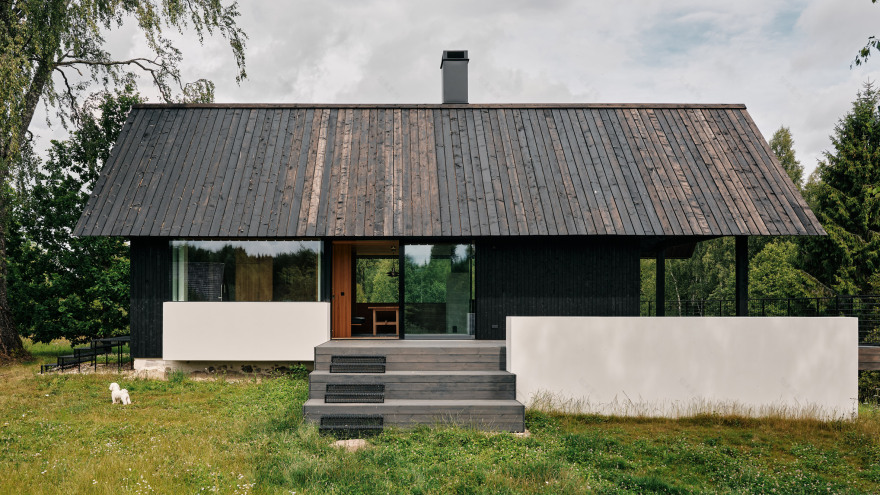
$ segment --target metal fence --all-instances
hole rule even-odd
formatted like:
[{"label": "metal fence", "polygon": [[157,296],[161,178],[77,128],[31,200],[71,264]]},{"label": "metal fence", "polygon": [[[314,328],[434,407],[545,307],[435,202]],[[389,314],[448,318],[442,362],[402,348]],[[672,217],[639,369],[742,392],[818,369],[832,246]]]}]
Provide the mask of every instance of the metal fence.
[{"label": "metal fence", "polygon": [[[753,316],[848,316],[859,318],[859,345],[880,345],[880,295],[869,295],[847,296],[842,295],[831,297],[803,298],[757,298],[748,300],[749,314]],[[735,316],[735,301],[731,299],[707,299],[701,300],[666,301],[665,309],[667,316]],[[641,300],[640,316],[656,316],[656,302],[651,300]]]}]

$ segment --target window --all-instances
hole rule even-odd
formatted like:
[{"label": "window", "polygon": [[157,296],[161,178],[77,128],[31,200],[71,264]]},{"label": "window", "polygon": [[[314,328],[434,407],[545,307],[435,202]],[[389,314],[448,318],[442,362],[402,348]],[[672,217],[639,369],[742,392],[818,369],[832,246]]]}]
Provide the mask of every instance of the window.
[{"label": "window", "polygon": [[172,301],[318,301],[320,296],[320,267],[321,241],[172,241]]}]

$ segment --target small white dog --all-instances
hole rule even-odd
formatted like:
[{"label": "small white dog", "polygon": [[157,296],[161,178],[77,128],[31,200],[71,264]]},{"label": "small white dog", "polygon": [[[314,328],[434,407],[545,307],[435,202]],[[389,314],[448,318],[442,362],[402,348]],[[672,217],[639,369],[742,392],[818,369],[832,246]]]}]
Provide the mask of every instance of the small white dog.
[{"label": "small white dog", "polygon": [[131,404],[131,402],[128,391],[125,389],[120,389],[119,384],[114,382],[110,384],[109,389],[111,392],[112,403],[119,403],[124,405]]}]

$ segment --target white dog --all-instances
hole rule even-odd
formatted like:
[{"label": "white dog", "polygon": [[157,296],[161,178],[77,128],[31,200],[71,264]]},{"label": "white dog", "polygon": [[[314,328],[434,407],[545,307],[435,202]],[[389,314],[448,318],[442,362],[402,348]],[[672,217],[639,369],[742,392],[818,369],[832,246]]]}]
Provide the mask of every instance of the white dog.
[{"label": "white dog", "polygon": [[112,403],[119,403],[124,405],[131,404],[131,402],[128,391],[125,389],[121,389],[117,383],[114,382],[110,384],[109,389],[111,392]]}]

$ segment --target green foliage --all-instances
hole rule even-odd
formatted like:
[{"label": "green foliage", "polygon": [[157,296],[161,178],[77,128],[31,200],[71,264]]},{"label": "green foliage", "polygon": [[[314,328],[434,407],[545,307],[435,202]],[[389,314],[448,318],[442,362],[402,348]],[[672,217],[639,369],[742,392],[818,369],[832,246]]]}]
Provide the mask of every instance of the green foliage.
[{"label": "green foliage", "polygon": [[90,237],[75,238],[71,233],[84,208],[91,190],[132,105],[142,100],[129,86],[122,94],[103,93],[88,101],[79,127],[66,142],[53,141],[47,162],[37,169],[14,210],[8,245],[10,307],[22,333],[41,343],[63,337],[75,343],[94,337],[128,334],[129,280],[128,245],[122,238]]},{"label": "green foliage", "polygon": [[859,372],[858,387],[858,400],[863,403],[880,404],[880,371],[875,371],[861,370]]},{"label": "green foliage", "polygon": [[825,161],[821,162],[806,188],[808,201],[829,236],[804,241],[805,268],[822,283],[833,288],[837,293],[852,294],[866,294],[880,292],[880,195],[876,194],[880,179],[880,116],[877,106],[880,101],[880,93],[869,83],[859,92],[850,112],[839,121],[831,138],[834,150],[825,153]]},{"label": "green foliage", "polygon": [[781,126],[773,135],[769,143],[772,150],[780,163],[795,185],[799,189],[803,188],[803,167],[797,159],[793,148],[794,142],[789,128]]},{"label": "green foliage", "polygon": [[807,273],[797,267],[797,259],[799,252],[798,244],[791,240],[780,239],[766,244],[762,250],[750,261],[749,280],[749,297],[753,299],[764,298],[797,298],[818,297],[826,295],[824,287]]},{"label": "green foliage", "polygon": [[399,273],[398,262],[396,258],[358,258],[356,265],[356,278],[357,286],[356,295],[358,303],[397,303],[399,298],[399,277],[392,277],[388,274],[393,270]]}]

